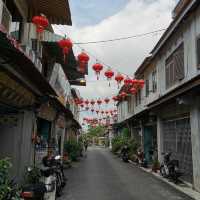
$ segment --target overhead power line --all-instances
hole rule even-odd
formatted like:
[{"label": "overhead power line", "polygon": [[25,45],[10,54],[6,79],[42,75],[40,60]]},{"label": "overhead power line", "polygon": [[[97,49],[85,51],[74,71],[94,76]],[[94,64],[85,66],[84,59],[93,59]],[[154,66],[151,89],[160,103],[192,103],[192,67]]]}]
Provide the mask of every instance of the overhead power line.
[{"label": "overhead power line", "polygon": [[[87,53],[94,59],[103,64],[104,66],[109,67],[117,71],[126,76],[133,77],[133,75],[128,74],[121,72],[114,67],[110,65],[107,64],[100,59],[95,55],[90,52],[81,46],[80,45],[88,44],[92,44],[105,43],[118,41],[130,39],[135,38],[137,38],[150,35],[154,34],[159,33],[166,30],[166,29],[162,28],[164,29],[160,29],[153,31],[140,34],[132,35],[133,36],[121,37],[112,39],[97,41],[81,42],[77,42],[73,41],[73,45],[74,44],[79,48]],[[63,29],[58,26],[55,27],[64,35],[66,35],[66,33]]]},{"label": "overhead power line", "polygon": [[90,44],[105,43],[118,41],[130,39],[135,38],[137,38],[149,35],[155,34],[166,30],[167,29],[158,29],[160,30],[156,30],[154,31],[141,34],[131,35],[133,36],[121,37],[112,39],[104,40],[96,41],[80,42],[76,42],[73,44],[82,44],[80,45]]}]

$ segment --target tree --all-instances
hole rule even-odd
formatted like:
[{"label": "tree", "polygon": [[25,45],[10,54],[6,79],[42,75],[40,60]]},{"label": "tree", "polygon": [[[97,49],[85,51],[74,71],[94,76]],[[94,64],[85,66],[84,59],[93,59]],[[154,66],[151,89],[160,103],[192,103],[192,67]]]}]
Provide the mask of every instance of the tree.
[{"label": "tree", "polygon": [[105,135],[106,129],[106,128],[102,126],[99,126],[95,127],[91,127],[89,128],[87,133],[88,137],[103,137]]}]

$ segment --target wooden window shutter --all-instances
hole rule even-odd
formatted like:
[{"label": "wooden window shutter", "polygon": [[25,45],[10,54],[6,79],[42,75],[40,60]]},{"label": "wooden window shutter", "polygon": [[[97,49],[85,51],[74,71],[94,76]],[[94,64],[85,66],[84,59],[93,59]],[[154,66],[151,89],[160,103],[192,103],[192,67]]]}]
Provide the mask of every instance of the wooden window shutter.
[{"label": "wooden window shutter", "polygon": [[197,40],[197,67],[200,68],[200,37],[198,37]]},{"label": "wooden window shutter", "polygon": [[145,83],[146,87],[146,97],[150,96],[149,95],[149,80],[148,79],[144,82],[147,82]]},{"label": "wooden window shutter", "polygon": [[182,43],[181,45],[174,53],[174,72],[175,78],[174,76],[175,81],[180,80],[181,80],[185,77],[184,62],[184,46]]}]

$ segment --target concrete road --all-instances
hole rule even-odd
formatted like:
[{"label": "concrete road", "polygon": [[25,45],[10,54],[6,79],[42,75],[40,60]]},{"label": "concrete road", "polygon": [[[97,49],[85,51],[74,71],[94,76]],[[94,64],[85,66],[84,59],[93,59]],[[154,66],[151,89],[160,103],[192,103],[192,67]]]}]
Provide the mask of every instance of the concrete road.
[{"label": "concrete road", "polygon": [[108,150],[101,148],[89,148],[89,150],[87,153],[87,157],[80,162],[75,164],[71,169],[66,171],[66,175],[69,179],[68,183],[65,189],[64,194],[61,200],[128,200],[190,200],[192,199],[179,192],[174,189],[166,184],[157,179],[150,174],[148,174],[140,169],[130,164],[122,162],[121,160],[112,154]]}]

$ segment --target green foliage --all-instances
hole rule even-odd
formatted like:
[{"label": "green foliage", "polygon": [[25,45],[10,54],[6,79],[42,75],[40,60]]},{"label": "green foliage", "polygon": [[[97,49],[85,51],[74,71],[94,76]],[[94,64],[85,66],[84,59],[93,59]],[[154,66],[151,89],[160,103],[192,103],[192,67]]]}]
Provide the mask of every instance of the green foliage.
[{"label": "green foliage", "polygon": [[87,134],[88,137],[100,137],[104,136],[105,132],[105,127],[101,126],[96,126],[98,127],[93,127],[95,128],[91,127],[89,128]]},{"label": "green foliage", "polygon": [[19,194],[17,186],[15,186],[9,178],[9,171],[12,166],[12,165],[9,159],[7,158],[5,159],[0,160],[0,199],[3,200],[19,200]]},{"label": "green foliage", "polygon": [[128,151],[129,157],[130,157],[134,154],[135,154],[139,146],[138,144],[133,138],[131,139],[128,137],[118,136],[114,138],[113,137],[112,144],[112,152],[115,153],[119,152],[125,144],[126,145],[127,145],[129,153]]},{"label": "green foliage", "polygon": [[130,132],[128,128],[123,128],[122,131],[122,136],[126,138],[129,138],[130,136]]},{"label": "green foliage", "polygon": [[125,146],[126,140],[126,139],[121,136],[117,136],[113,138],[112,141],[112,152],[114,153],[118,153],[116,152],[120,151],[123,146],[124,144]]},{"label": "green foliage", "polygon": [[29,184],[33,184],[38,183],[40,182],[41,174],[40,169],[36,167],[30,167],[31,171],[30,171],[27,169],[25,173],[25,183]]},{"label": "green foliage", "polygon": [[82,141],[77,142],[76,140],[73,140],[65,142],[64,149],[64,151],[68,153],[69,156],[72,161],[77,161],[78,158],[81,154],[83,148],[82,143]]}]

